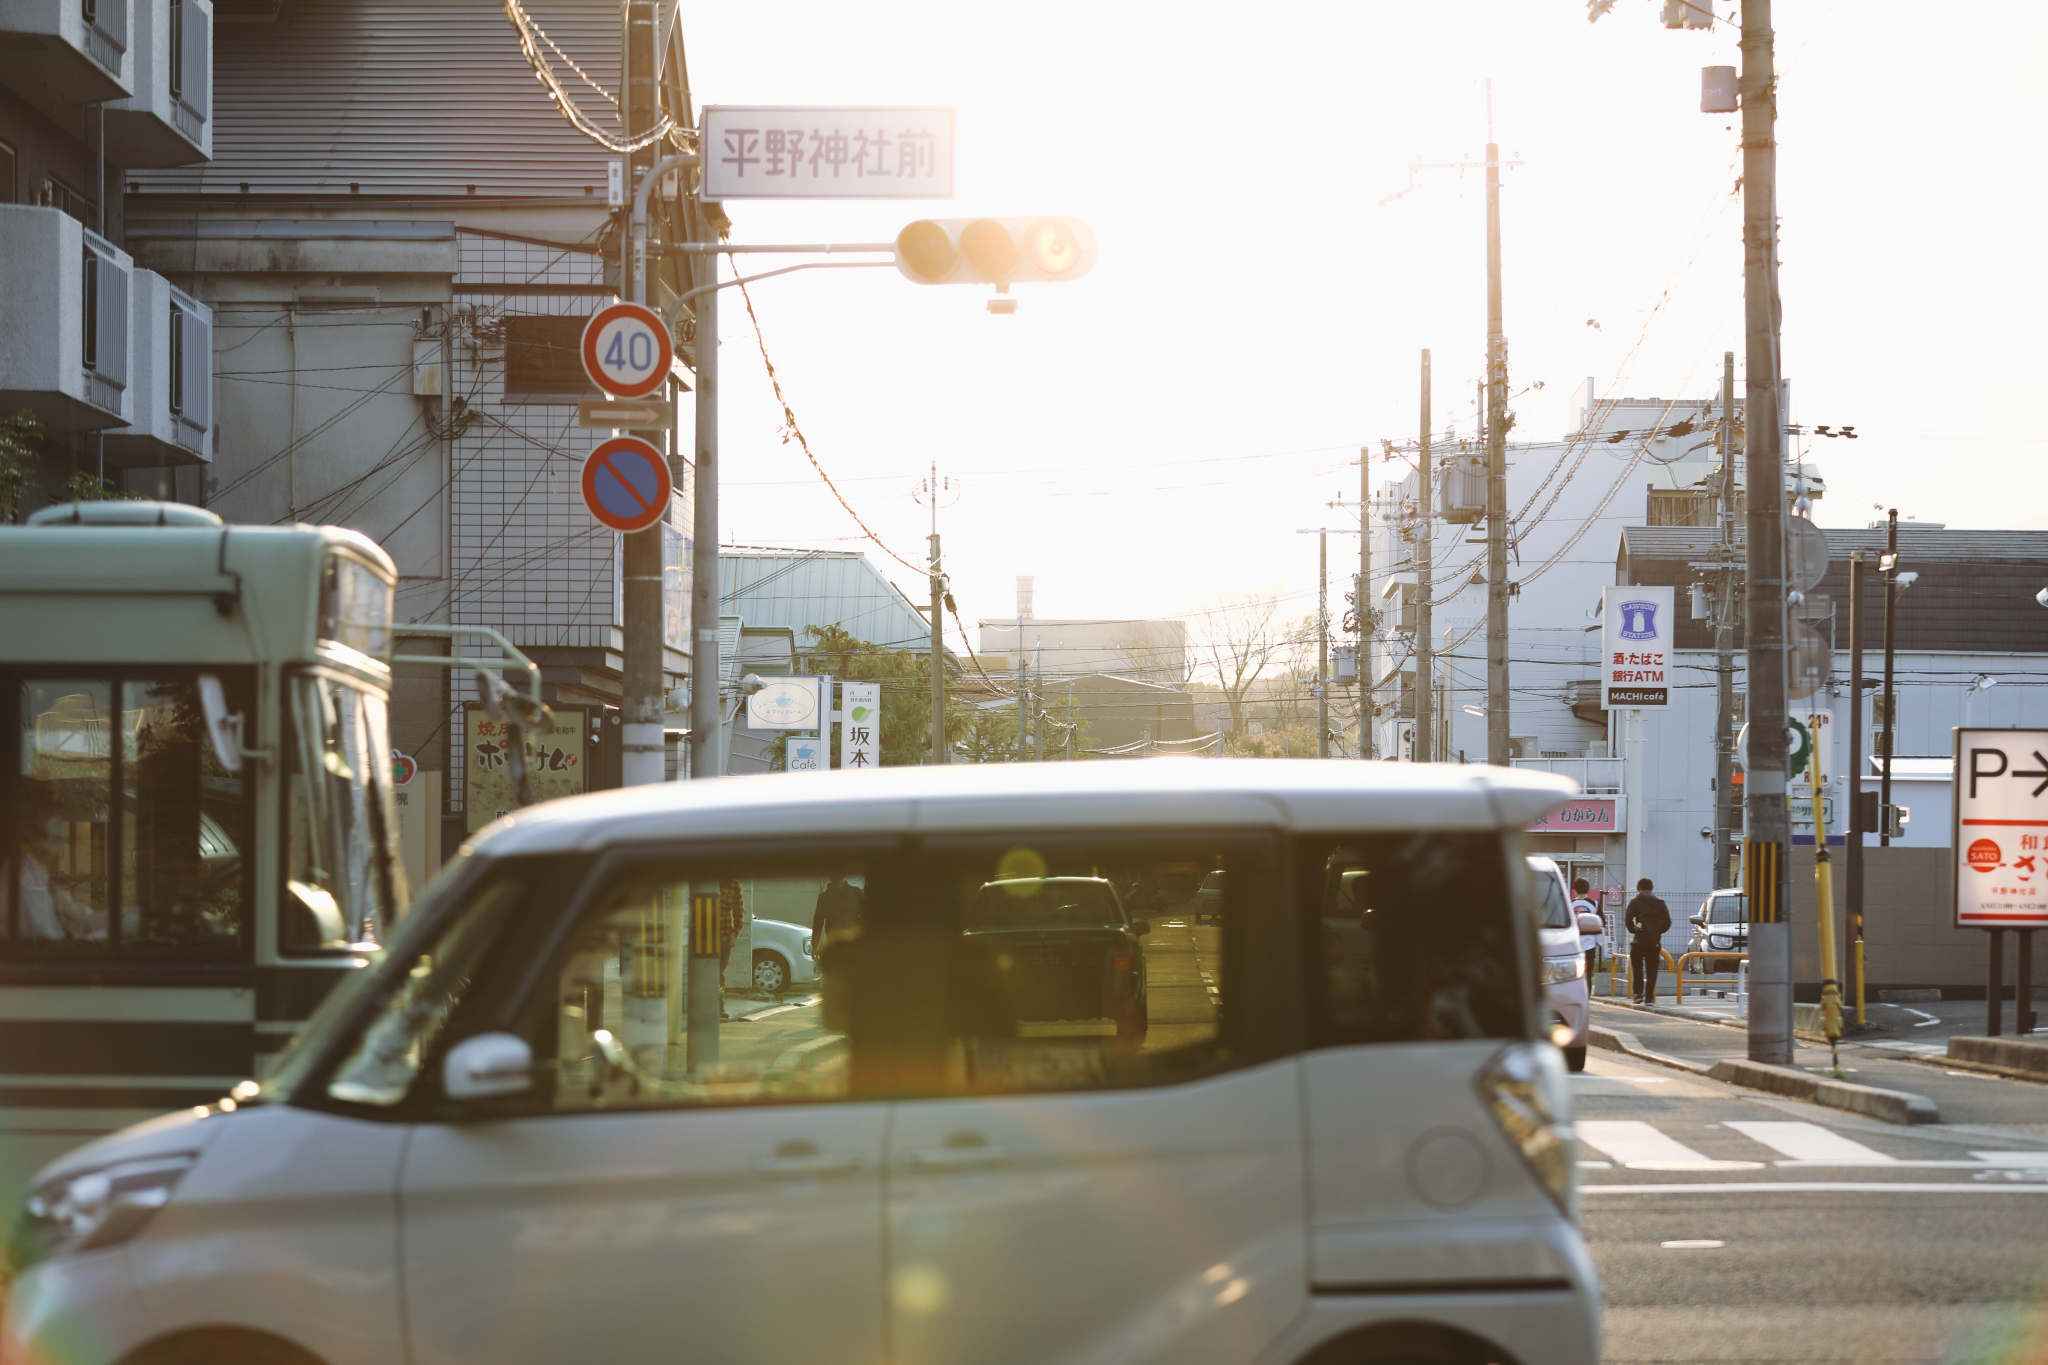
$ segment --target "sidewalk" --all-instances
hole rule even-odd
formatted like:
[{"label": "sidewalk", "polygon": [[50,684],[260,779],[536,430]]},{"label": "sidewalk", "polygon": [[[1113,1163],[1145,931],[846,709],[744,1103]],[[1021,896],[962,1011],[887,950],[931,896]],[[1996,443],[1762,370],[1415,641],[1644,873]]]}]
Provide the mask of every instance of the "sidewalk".
[{"label": "sidewalk", "polygon": [[[2016,1081],[1909,1060],[1869,1043],[1844,1041],[1839,1050],[1845,1078],[1856,1083],[1925,1096],[1938,1104],[1943,1124],[2012,1128],[2048,1136],[2048,1084]],[[1689,995],[1681,1013],[1671,1004],[1649,1008],[1595,997],[1592,1018],[1594,1026],[1631,1033],[1647,1050],[1706,1068],[1717,1060],[1748,1057],[1747,1030],[1716,1019],[1719,1011],[1703,1007]],[[1793,1066],[1820,1074],[1829,1068],[1829,1048],[1797,1038]]]}]

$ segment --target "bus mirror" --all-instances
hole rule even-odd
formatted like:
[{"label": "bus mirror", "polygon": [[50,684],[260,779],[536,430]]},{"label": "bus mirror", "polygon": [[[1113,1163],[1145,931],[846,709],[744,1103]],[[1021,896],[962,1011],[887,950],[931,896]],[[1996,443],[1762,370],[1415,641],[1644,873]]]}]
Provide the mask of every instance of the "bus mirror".
[{"label": "bus mirror", "polygon": [[222,768],[231,773],[239,773],[243,766],[243,751],[240,742],[238,718],[229,712],[222,683],[217,675],[207,673],[198,676],[198,690],[209,736]]}]

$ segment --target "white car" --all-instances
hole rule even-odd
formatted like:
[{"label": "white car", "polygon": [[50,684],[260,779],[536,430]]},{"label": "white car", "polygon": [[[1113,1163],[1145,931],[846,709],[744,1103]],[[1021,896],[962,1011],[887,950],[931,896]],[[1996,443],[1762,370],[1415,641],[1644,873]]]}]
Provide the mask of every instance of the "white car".
[{"label": "white car", "polygon": [[755,988],[771,995],[779,995],[795,987],[817,984],[818,970],[813,954],[812,932],[808,926],[754,917],[751,922],[753,943],[751,981]]},{"label": "white car", "polygon": [[[348,975],[262,1082],[82,1147],[38,1173],[14,1238],[0,1361],[95,1365],[304,1365],[714,1361],[1159,1362],[1591,1365],[1601,1358],[1599,1281],[1577,1226],[1577,1160],[1563,1063],[1548,1038],[1520,831],[1573,790],[1563,778],[1487,767],[1174,758],[1125,763],[927,767],[728,778],[588,794],[517,811],[480,833],[365,967]],[[770,904],[801,904],[841,876],[866,892],[861,930],[827,949],[821,1000],[720,1020],[717,905],[735,880]],[[1167,884],[1191,867],[1228,869],[1214,921],[1178,915],[1134,923],[1118,942],[1069,934],[1048,886]],[[1090,972],[1143,984],[1141,1034],[1082,992],[1058,1008],[1033,984]],[[1031,935],[971,934],[998,895]]]},{"label": "white car", "polygon": [[1590,1024],[1590,987],[1586,957],[1580,945],[1582,932],[1594,932],[1592,925],[1581,926],[1580,919],[1597,920],[1597,916],[1574,916],[1564,878],[1556,863],[1547,856],[1527,856],[1535,890],[1543,955],[1542,980],[1549,1008],[1561,1031],[1556,1041],[1563,1051],[1568,1069],[1576,1073],[1584,1069]]}]

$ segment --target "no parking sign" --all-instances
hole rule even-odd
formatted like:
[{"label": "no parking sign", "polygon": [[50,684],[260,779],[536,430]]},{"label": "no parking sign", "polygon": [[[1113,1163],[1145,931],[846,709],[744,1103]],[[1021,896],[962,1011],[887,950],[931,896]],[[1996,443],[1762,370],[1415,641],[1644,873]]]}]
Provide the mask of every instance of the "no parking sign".
[{"label": "no parking sign", "polygon": [[622,436],[600,443],[585,460],[581,480],[583,499],[592,516],[607,527],[622,532],[637,532],[660,522],[668,508],[672,487],[666,459],[656,447],[641,438]]}]

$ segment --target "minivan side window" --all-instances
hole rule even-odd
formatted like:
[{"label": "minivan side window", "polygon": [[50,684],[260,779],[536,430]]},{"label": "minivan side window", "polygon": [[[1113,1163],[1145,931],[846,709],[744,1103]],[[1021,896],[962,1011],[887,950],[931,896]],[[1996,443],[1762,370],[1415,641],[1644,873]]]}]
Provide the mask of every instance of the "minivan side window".
[{"label": "minivan side window", "polygon": [[1317,1007],[1311,1037],[1320,1046],[1526,1037],[1532,1015],[1521,957],[1522,946],[1510,869],[1525,877],[1519,857],[1511,859],[1499,833],[1375,832],[1348,836],[1303,836],[1297,840],[1296,879],[1311,926],[1315,975],[1308,994]]}]

